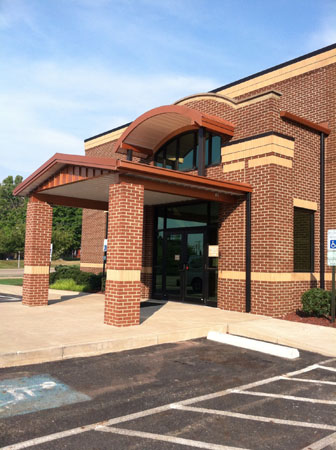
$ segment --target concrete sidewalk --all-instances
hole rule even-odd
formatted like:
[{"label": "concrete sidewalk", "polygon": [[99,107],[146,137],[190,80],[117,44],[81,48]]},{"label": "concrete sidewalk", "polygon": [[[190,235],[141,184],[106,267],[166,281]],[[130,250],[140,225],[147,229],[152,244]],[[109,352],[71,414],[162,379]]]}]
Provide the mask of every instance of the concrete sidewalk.
[{"label": "concrete sidewalk", "polygon": [[1,285],[0,294],[13,296],[11,300],[0,299],[1,322],[0,333],[0,368],[76,357],[87,356],[203,337],[211,330],[238,335],[285,345],[330,356],[336,356],[336,329],[293,322],[250,314],[225,311],[203,306],[171,302],[156,304],[152,302],[143,302],[141,310],[141,325],[121,329],[103,324],[104,295],[98,294],[78,294],[68,291],[49,291],[49,306],[30,308],[21,305],[21,287]]}]

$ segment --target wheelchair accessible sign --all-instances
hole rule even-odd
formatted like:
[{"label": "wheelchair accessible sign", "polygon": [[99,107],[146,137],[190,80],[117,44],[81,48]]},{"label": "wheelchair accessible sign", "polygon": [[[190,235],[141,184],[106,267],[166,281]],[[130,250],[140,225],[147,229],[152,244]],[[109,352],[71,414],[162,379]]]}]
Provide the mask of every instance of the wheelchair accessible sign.
[{"label": "wheelchair accessible sign", "polygon": [[328,254],[327,252],[328,264],[330,266],[336,266],[336,230],[328,230]]}]

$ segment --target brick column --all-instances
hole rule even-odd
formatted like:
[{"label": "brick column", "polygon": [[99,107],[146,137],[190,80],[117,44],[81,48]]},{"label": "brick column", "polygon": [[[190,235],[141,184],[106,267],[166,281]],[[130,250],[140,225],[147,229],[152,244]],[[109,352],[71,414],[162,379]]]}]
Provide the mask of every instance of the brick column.
[{"label": "brick column", "polygon": [[246,303],[245,298],[246,287],[245,278],[246,273],[245,260],[245,197],[238,198],[233,205],[220,204],[219,216],[220,226],[218,232],[219,258],[218,277],[218,308],[226,310],[245,312]]},{"label": "brick column", "polygon": [[143,211],[144,207],[144,186],[135,184],[122,183],[110,185],[109,196],[108,245],[106,271],[107,275],[105,291],[105,304],[104,323],[120,327],[125,326],[138,325],[140,321],[140,308],[141,286],[140,277],[142,262]]},{"label": "brick column", "polygon": [[50,252],[50,248],[52,229],[52,207],[47,203],[40,201],[33,197],[30,197],[27,208],[26,225],[25,250],[24,255],[24,274],[23,287],[22,304],[29,306],[42,306],[48,304],[49,274]]}]

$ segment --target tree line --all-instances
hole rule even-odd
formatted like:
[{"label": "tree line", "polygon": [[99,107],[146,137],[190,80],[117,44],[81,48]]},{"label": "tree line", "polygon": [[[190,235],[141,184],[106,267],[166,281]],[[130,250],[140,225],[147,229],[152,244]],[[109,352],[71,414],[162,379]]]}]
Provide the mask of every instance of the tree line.
[{"label": "tree line", "polygon": [[[10,175],[0,183],[0,259],[5,259],[9,257],[15,257],[20,250],[21,254],[24,250],[26,212],[28,199],[23,197],[18,197],[13,195],[14,190],[23,180],[22,176],[18,175],[14,178]],[[53,206],[53,219],[52,232],[53,254],[53,259],[72,255],[73,251],[78,250],[81,244],[82,210],[83,209],[59,206]]]}]

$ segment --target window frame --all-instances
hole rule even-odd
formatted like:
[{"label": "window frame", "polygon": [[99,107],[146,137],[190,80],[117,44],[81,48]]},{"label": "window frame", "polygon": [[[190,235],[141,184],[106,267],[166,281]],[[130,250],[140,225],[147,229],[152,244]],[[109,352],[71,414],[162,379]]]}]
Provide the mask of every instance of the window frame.
[{"label": "window frame", "polygon": [[[296,273],[313,273],[314,271],[315,248],[315,238],[314,234],[315,228],[315,211],[309,209],[298,207],[294,207],[293,214],[293,271]],[[309,214],[310,218],[310,270],[302,270],[302,268],[298,269],[295,266],[295,211],[300,211]]]},{"label": "window frame", "polygon": [[[176,139],[176,158],[174,168],[169,168],[170,170],[174,170],[182,172],[186,172],[198,170],[198,162],[197,160],[199,144],[198,143],[198,130],[193,130],[191,131],[187,131],[176,136],[175,136],[163,144],[161,148],[155,153],[154,158],[154,164],[156,167],[158,156],[161,152],[162,156],[162,167],[167,168],[166,156],[166,152],[167,146],[171,144]],[[192,168],[184,169],[179,169],[179,160],[180,138],[188,134],[193,134],[194,138],[193,159],[193,164]],[[221,160],[218,162],[208,162],[212,160],[212,143],[213,137],[218,136],[220,139],[220,148],[222,145],[222,136],[212,133],[207,131],[209,139],[208,152],[208,159],[205,163],[205,168],[216,166],[221,164]]]}]

